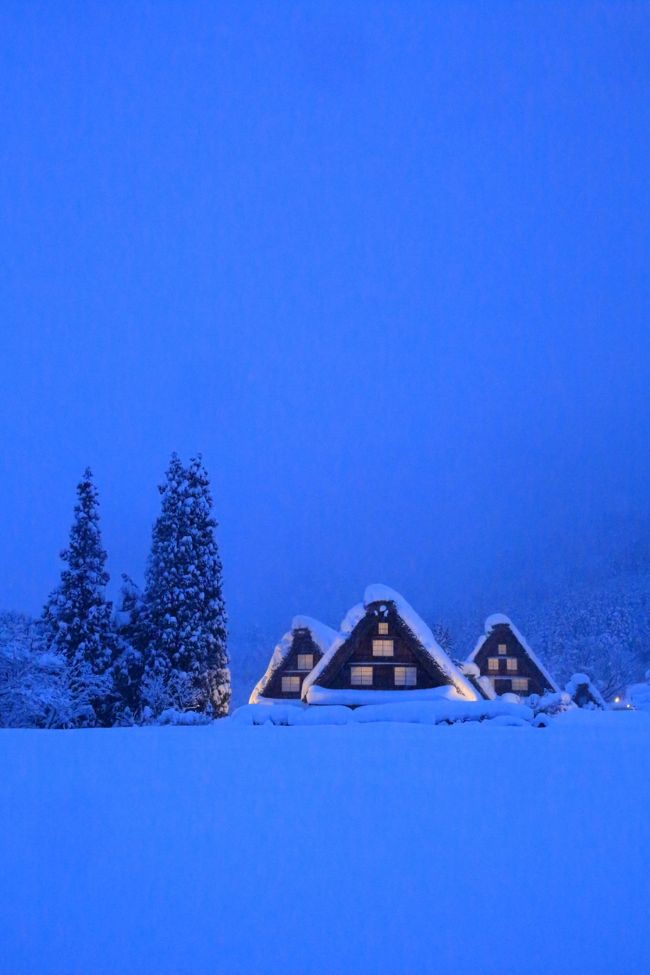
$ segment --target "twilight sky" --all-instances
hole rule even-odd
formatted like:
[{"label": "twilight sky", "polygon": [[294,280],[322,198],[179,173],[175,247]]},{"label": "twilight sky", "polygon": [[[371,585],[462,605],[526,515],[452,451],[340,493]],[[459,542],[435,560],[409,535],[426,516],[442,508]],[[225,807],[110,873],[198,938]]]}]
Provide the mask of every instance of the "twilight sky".
[{"label": "twilight sky", "polygon": [[0,8],[0,433],[0,607],[37,611],[59,576],[58,550],[66,543],[77,479],[87,463],[95,470],[113,582],[124,569],[141,579],[158,498],[156,488],[171,452],[202,452],[213,481],[229,609],[235,627],[256,620],[279,634],[296,611],[337,623],[368,582],[382,581],[401,590],[422,612],[437,613],[456,601],[507,612],[522,584],[541,585],[566,563],[574,542],[601,522],[645,515],[650,491],[650,332],[648,289],[650,190],[650,3],[403,3],[89,2],[3,2]]}]

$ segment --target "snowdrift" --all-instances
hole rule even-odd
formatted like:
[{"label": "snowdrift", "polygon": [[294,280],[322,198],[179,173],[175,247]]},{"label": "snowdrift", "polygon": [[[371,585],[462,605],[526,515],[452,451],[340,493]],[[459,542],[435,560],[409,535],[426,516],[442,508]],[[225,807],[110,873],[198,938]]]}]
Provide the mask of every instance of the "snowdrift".
[{"label": "snowdrift", "polygon": [[278,726],[330,725],[363,724],[377,722],[390,722],[434,725],[489,721],[498,719],[501,724],[524,725],[532,723],[534,714],[528,706],[499,700],[469,702],[462,699],[427,698],[396,701],[396,691],[377,696],[387,699],[381,703],[359,706],[354,709],[336,704],[327,707],[307,706],[300,707],[277,705],[271,708],[253,704],[240,707],[229,720],[235,724],[258,726],[268,724]]}]

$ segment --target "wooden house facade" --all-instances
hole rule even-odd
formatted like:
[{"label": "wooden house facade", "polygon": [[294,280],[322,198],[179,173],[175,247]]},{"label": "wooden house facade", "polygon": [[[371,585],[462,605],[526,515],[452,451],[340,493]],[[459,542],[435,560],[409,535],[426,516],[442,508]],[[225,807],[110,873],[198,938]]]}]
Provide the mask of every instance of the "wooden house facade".
[{"label": "wooden house facade", "polygon": [[481,676],[489,679],[497,695],[511,692],[524,697],[533,694],[541,695],[547,692],[558,692],[559,688],[539,659],[535,655],[523,636],[508,618],[499,613],[486,619],[485,631],[467,662],[478,665]]},{"label": "wooden house facade", "polygon": [[426,692],[438,688],[453,687],[458,697],[468,700],[476,700],[478,696],[475,690],[436,642],[430,630],[400,595],[384,586],[375,585],[367,588],[363,604],[353,608],[343,622],[341,635],[303,683],[303,700],[310,704],[336,703],[351,706],[372,702],[387,692],[392,696],[397,691],[402,698],[426,696]]},{"label": "wooden house facade", "polygon": [[262,703],[300,701],[304,679],[320,661],[338,635],[334,630],[318,621],[306,616],[299,616],[294,618],[291,629],[286,633],[276,647],[266,672],[254,689],[250,697],[250,703]]}]

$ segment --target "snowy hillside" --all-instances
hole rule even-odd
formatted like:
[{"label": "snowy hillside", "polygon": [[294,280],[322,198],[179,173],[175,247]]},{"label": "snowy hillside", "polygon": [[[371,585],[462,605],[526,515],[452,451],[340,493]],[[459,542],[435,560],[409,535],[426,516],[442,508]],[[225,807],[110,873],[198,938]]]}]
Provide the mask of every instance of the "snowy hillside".
[{"label": "snowy hillside", "polygon": [[648,966],[647,925],[650,879],[647,851],[650,840],[650,714],[572,712],[545,729],[459,725],[451,727],[382,724],[303,728],[247,727],[228,721],[202,728],[144,728],[68,732],[4,731],[0,737],[0,904],[2,975],[182,975],[193,972],[245,975],[398,975],[516,975],[645,972]]}]

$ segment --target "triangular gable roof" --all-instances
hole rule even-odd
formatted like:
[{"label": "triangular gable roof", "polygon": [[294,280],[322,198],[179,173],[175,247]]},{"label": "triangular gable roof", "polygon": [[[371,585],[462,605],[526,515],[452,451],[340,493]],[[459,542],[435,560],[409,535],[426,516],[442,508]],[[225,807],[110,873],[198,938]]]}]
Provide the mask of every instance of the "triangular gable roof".
[{"label": "triangular gable roof", "polygon": [[575,703],[577,703],[576,698],[580,689],[584,688],[595,704],[602,709],[606,709],[607,705],[598,688],[594,685],[589,676],[583,673],[575,673],[566,685],[565,689]]},{"label": "triangular gable roof", "polygon": [[337,631],[315,619],[308,616],[298,615],[293,618],[290,630],[285,633],[275,648],[266,671],[253,690],[248,701],[252,704],[258,703],[258,698],[262,696],[277,672],[282,666],[292,650],[296,631],[307,629],[312,639],[322,654],[327,653],[331,645],[339,636]]},{"label": "triangular gable roof", "polygon": [[507,616],[497,613],[488,617],[485,622],[484,633],[478,640],[474,649],[467,659],[468,663],[473,662],[487,640],[492,634],[493,629],[500,624],[508,627],[524,651],[554,691],[559,693],[560,689],[518,629]]},{"label": "triangular gable roof", "polygon": [[436,641],[430,629],[402,596],[394,590],[382,584],[374,584],[366,587],[363,603],[357,604],[346,614],[337,638],[303,682],[303,698],[304,700],[310,687],[315,684],[358,624],[365,616],[369,608],[376,604],[391,604],[395,611],[418,645],[421,651],[462,697],[468,700],[476,700],[478,696],[475,690]]}]

